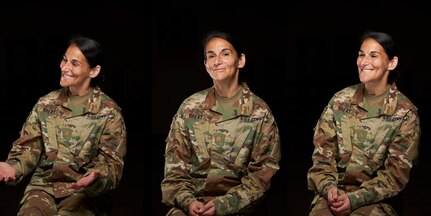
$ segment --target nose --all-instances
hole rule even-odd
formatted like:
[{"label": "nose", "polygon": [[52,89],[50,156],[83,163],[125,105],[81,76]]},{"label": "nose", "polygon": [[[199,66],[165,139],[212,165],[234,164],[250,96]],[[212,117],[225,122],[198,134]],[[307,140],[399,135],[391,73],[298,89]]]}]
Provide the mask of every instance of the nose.
[{"label": "nose", "polygon": [[359,57],[358,60],[358,65],[365,65],[369,64],[371,59],[370,56],[366,55],[362,57]]},{"label": "nose", "polygon": [[70,66],[69,62],[65,61],[62,60],[60,64],[60,67],[62,71],[64,71],[70,68],[69,66]]},{"label": "nose", "polygon": [[217,55],[214,59],[214,63],[213,61],[214,65],[218,65],[222,63],[221,56],[222,55]]}]

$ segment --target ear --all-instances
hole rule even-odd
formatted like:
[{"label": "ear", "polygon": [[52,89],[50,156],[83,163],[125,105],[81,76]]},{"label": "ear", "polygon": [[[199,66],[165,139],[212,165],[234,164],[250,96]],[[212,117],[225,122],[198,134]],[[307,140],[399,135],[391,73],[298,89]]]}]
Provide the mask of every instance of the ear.
[{"label": "ear", "polygon": [[244,67],[246,62],[246,58],[244,53],[242,53],[239,59],[238,66],[239,68],[243,68]]},{"label": "ear", "polygon": [[392,71],[393,70],[397,67],[398,61],[398,57],[396,56],[394,56],[392,60],[391,59],[388,66],[388,70]]},{"label": "ear", "polygon": [[98,65],[97,66],[91,69],[90,73],[90,77],[93,78],[97,77],[100,71],[101,71],[101,67],[102,66]]}]

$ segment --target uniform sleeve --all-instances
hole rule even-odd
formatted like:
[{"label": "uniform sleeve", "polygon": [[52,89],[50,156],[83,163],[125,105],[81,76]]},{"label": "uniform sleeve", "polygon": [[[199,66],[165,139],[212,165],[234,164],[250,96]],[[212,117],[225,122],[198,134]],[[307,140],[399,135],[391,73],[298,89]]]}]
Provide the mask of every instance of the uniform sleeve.
[{"label": "uniform sleeve", "polygon": [[279,169],[279,162],[281,155],[279,131],[274,118],[271,113],[268,113],[265,121],[263,121],[260,131],[257,135],[251,154],[251,158],[247,168],[248,174],[241,179],[241,184],[230,189],[225,195],[216,197],[214,200],[216,211],[218,215],[236,214],[243,209],[250,207],[254,201],[256,201],[263,196],[265,192],[269,189],[271,179]]},{"label": "uniform sleeve", "polygon": [[352,208],[355,209],[359,207],[370,203],[374,203],[385,199],[394,196],[404,189],[409,180],[410,171],[414,163],[418,156],[418,148],[421,131],[420,130],[420,124],[417,112],[412,111],[407,113],[401,126],[395,138],[390,145],[387,158],[385,161],[384,169],[378,171],[376,177],[364,182],[357,191],[349,193],[348,194]]},{"label": "uniform sleeve", "polygon": [[127,136],[125,123],[120,111],[115,109],[108,119],[99,141],[99,154],[96,159],[94,168],[91,168],[87,171],[86,176],[96,169],[100,171],[100,175],[95,183],[85,189],[90,196],[95,196],[107,191],[115,189],[119,184],[122,176],[124,165],[124,160],[126,153],[126,148]]},{"label": "uniform sleeve", "polygon": [[323,197],[327,198],[327,190],[332,186],[336,186],[338,177],[335,158],[338,153],[337,147],[338,148],[336,132],[336,126],[334,121],[332,103],[333,99],[324,110],[314,129],[313,144],[314,142],[314,150],[312,156],[312,166],[309,170],[307,175],[308,185],[308,189],[313,191]]},{"label": "uniform sleeve", "polygon": [[178,112],[174,117],[170,127],[170,131],[166,140],[165,157],[164,179],[161,184],[162,196],[162,202],[169,206],[177,206],[187,213],[188,211],[189,204],[196,199],[193,192],[195,190],[193,182],[193,178],[189,175],[190,167],[189,163],[191,155],[188,132],[184,124],[184,120]]},{"label": "uniform sleeve", "polygon": [[37,104],[30,113],[20,132],[20,136],[17,140],[13,142],[13,145],[8,155],[6,162],[16,169],[16,180],[10,183],[13,185],[18,183],[28,174],[32,172],[35,168],[41,156],[42,148],[42,140],[40,123],[38,119],[38,114],[36,110]]}]

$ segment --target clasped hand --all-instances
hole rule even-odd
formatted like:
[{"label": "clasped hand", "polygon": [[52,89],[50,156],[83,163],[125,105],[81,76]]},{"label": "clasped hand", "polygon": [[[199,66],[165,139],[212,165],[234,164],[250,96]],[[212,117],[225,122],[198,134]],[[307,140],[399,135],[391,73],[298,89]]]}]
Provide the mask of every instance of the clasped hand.
[{"label": "clasped hand", "polygon": [[203,202],[197,201],[192,201],[189,206],[189,214],[192,216],[212,216],[216,215],[215,206],[213,200],[210,200],[212,201],[208,201],[205,205]]},{"label": "clasped hand", "polygon": [[342,194],[338,194],[338,189],[335,187],[331,187],[328,191],[328,196],[327,201],[328,199],[328,204],[332,212],[337,216],[343,216],[350,215],[351,211],[351,206],[349,198],[345,193]]}]

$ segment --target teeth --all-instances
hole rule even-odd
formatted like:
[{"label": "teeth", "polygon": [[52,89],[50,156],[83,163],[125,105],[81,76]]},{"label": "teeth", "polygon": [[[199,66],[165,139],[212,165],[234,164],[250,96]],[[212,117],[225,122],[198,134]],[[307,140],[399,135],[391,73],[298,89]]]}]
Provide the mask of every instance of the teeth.
[{"label": "teeth", "polygon": [[62,75],[61,79],[64,80],[70,80],[74,78],[71,76],[66,75]]}]

